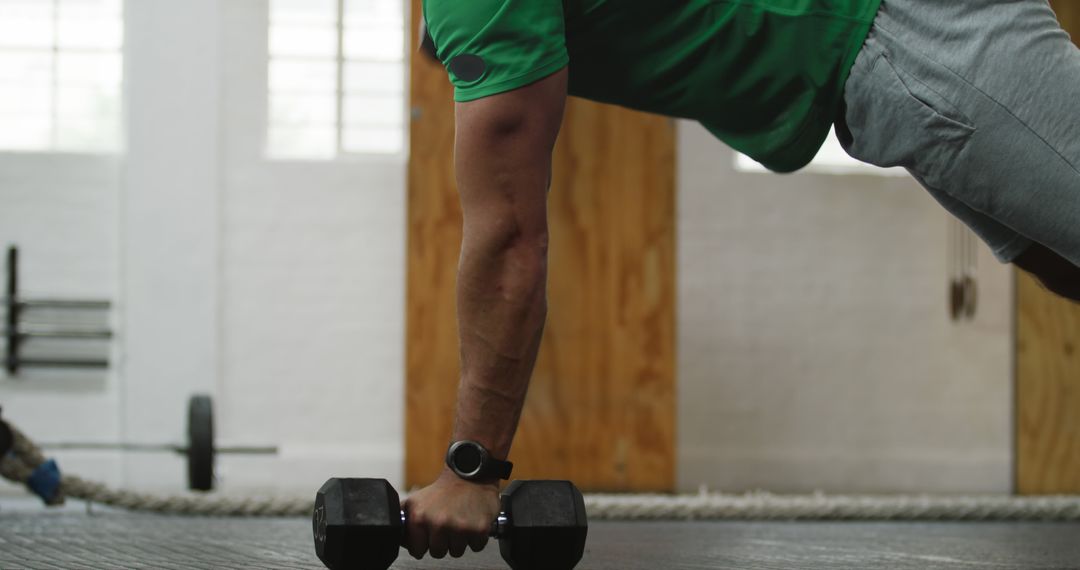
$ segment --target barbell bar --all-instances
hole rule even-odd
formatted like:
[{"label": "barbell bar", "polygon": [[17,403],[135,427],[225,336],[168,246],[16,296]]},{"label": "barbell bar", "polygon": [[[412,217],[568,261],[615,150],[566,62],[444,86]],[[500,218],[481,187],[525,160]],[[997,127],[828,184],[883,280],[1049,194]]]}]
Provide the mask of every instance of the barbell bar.
[{"label": "barbell bar", "polygon": [[[103,451],[144,452],[172,452],[183,455],[188,453],[188,447],[174,444],[149,444],[127,443],[89,442],[57,442],[53,443],[40,444],[40,448],[54,450],[80,450]],[[279,449],[274,446],[228,446],[215,448],[216,453],[257,455],[276,454]]]},{"label": "barbell bar", "polygon": [[213,489],[215,459],[217,454],[268,455],[275,455],[279,452],[277,446],[238,446],[216,447],[214,442],[213,413],[213,404],[210,395],[198,394],[189,398],[187,414],[187,445],[170,444],[117,443],[105,442],[56,442],[39,444],[42,449],[55,450],[111,451],[134,452],[169,452],[187,456],[188,483],[189,489],[199,491],[209,491]]}]

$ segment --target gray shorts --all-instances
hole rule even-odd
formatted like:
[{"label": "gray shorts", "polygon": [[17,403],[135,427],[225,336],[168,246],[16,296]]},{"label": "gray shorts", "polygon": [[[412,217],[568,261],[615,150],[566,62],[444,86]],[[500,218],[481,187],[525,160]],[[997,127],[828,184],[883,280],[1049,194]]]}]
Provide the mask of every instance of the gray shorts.
[{"label": "gray shorts", "polygon": [[1009,262],[1037,241],[1080,267],[1080,52],[1061,28],[1046,0],[885,0],[845,87],[846,110],[836,130],[850,156],[878,166],[904,166],[942,205],[976,232],[1002,261]]}]

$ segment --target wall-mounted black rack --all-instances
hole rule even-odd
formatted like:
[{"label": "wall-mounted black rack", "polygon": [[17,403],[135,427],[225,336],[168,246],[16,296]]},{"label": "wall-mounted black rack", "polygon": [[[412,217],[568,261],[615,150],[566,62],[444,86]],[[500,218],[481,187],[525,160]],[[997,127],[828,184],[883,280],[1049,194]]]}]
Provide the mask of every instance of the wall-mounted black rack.
[{"label": "wall-mounted black rack", "polygon": [[112,302],[105,300],[21,298],[19,284],[19,249],[15,246],[9,246],[7,253],[7,265],[6,294],[3,305],[5,309],[4,341],[5,347],[4,366],[9,376],[15,376],[24,368],[106,369],[110,365],[108,358],[58,357],[27,356],[23,354],[23,344],[30,339],[87,341],[110,340],[114,333],[106,328],[67,324],[63,325],[46,325],[27,322],[23,318],[27,313],[40,310],[47,310],[59,313],[82,312],[101,312],[111,310]]}]

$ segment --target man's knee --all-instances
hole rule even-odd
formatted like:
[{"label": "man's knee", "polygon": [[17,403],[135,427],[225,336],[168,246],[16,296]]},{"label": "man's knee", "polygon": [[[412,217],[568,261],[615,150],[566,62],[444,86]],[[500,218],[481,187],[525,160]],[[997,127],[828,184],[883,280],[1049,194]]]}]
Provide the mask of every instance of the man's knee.
[{"label": "man's knee", "polygon": [[1073,301],[1080,302],[1080,269],[1068,261],[1042,245],[1036,243],[1013,261],[1015,265],[1036,276],[1048,290]]}]

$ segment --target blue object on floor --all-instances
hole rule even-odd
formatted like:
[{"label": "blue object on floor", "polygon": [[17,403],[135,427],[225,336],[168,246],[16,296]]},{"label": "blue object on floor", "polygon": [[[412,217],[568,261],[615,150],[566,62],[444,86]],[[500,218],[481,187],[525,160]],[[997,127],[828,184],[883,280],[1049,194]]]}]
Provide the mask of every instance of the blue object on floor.
[{"label": "blue object on floor", "polygon": [[47,504],[52,504],[58,493],[61,481],[61,473],[54,459],[49,459],[37,467],[28,479],[27,484],[29,488]]}]

